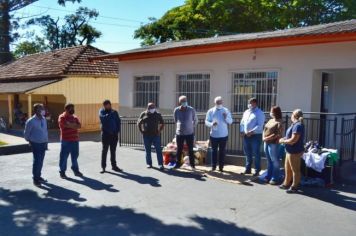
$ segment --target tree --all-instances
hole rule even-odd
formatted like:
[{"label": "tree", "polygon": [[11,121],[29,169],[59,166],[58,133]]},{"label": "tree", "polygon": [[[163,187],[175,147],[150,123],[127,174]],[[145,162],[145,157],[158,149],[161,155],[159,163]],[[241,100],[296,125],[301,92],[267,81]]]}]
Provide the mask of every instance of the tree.
[{"label": "tree", "polygon": [[32,19],[27,22],[28,25],[32,25],[35,24],[43,27],[44,39],[49,42],[49,48],[53,50],[54,49],[62,48],[79,45],[92,44],[95,40],[101,36],[101,32],[99,31],[89,24],[89,21],[96,18],[99,14],[96,10],[91,10],[85,7],[80,7],[74,14],[66,15],[64,18],[64,23],[60,22],[59,18],[54,19],[49,15],[43,16],[39,18]]},{"label": "tree", "polygon": [[135,31],[134,37],[142,40],[142,45],[150,45],[164,42],[172,40],[182,40],[221,35],[263,31],[281,29],[292,27],[306,26],[343,20],[356,18],[356,5],[355,0],[263,0],[256,1],[254,0],[186,0],[184,5],[172,9],[168,11],[159,19],[149,18],[150,22],[142,26]]},{"label": "tree", "polygon": [[41,52],[46,51],[50,48],[46,45],[46,44],[42,38],[38,37],[36,37],[35,40],[31,41],[24,41],[19,43],[16,47],[13,53],[13,55],[15,58],[19,58],[27,55]]},{"label": "tree", "polygon": [[[39,0],[0,0],[0,64],[2,64],[12,60],[12,56],[10,52],[10,44],[16,36],[11,33],[18,26],[18,22],[13,18],[13,12],[23,8]],[[68,2],[81,2],[81,0],[57,0],[58,4],[64,6]]]}]

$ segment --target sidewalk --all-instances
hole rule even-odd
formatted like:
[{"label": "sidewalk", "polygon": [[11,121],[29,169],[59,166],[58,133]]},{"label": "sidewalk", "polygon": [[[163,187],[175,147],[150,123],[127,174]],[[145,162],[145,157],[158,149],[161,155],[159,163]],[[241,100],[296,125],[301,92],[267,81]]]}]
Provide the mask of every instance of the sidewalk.
[{"label": "sidewalk", "polygon": [[29,152],[30,150],[30,148],[27,141],[24,138],[8,134],[0,133],[0,140],[6,143],[6,145],[2,146],[0,146],[0,156],[3,155],[15,154]]},{"label": "sidewalk", "polygon": [[[222,181],[215,176],[210,176],[203,169],[195,172],[167,170],[163,172],[145,168],[144,152],[127,148],[118,148],[118,164],[125,171],[121,173],[111,172],[100,174],[100,163],[101,143],[81,141],[79,163],[85,178],[74,177],[71,171],[67,171],[68,180],[61,180],[58,173],[59,143],[51,143],[44,164],[43,175],[49,182],[41,188],[32,186],[31,175],[32,156],[30,153],[0,157],[0,171],[1,175],[0,198],[1,211],[0,235],[87,235],[142,235],[146,236],[167,235],[244,235],[319,236],[346,236],[353,235],[356,230],[356,189],[352,185],[337,186],[333,189],[317,188],[305,188],[300,194],[288,195],[277,187],[261,184],[234,173],[233,174],[241,177],[241,184],[237,182]],[[155,154],[153,154],[154,167],[156,165]]]}]

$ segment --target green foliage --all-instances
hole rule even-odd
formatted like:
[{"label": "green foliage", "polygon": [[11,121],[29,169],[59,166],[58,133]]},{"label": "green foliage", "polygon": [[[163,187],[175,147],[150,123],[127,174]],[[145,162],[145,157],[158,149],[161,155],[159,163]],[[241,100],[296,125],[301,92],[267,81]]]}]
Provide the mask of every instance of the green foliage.
[{"label": "green foliage", "polygon": [[15,58],[18,58],[31,54],[42,52],[49,50],[49,48],[46,44],[42,38],[36,37],[35,40],[31,41],[24,41],[17,44],[13,54]]},{"label": "green foliage", "polygon": [[96,18],[100,14],[95,10],[91,10],[85,7],[80,7],[74,14],[66,15],[64,18],[64,22],[60,22],[58,18],[54,20],[50,15],[42,16],[42,17],[29,20],[27,24],[30,25],[38,25],[42,27],[45,40],[49,42],[50,49],[55,49],[62,48],[79,45],[88,44],[92,44],[95,40],[101,36],[101,32],[94,28],[93,26],[89,25],[89,21]]},{"label": "green foliage", "polygon": [[159,19],[149,18],[150,22],[142,26],[135,31],[134,37],[142,40],[142,45],[150,45],[164,42],[172,40],[181,40],[215,36],[216,34],[221,35],[264,31],[312,25],[356,18],[356,0],[249,0],[186,0],[184,5],[172,9],[166,12],[164,16]]}]

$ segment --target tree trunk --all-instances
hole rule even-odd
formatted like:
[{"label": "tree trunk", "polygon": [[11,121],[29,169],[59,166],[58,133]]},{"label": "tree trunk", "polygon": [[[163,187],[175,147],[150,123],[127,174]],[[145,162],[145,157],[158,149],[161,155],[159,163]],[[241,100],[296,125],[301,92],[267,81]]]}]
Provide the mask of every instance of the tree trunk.
[{"label": "tree trunk", "polygon": [[11,39],[10,32],[10,7],[8,1],[3,1],[0,5],[0,64],[2,64],[8,62],[12,60],[12,56],[10,52],[10,43]]}]

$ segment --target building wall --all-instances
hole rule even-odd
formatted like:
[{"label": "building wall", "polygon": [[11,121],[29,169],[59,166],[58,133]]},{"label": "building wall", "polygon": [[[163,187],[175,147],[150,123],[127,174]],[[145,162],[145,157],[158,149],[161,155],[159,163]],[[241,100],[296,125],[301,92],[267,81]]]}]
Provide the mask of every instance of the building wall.
[{"label": "building wall", "polygon": [[97,130],[99,126],[98,110],[102,105],[103,100],[108,99],[112,101],[115,108],[118,109],[118,78],[105,78],[83,77],[70,77],[59,82],[51,84],[35,90],[31,92],[35,95],[54,94],[63,94],[67,102],[75,103],[76,114],[80,119],[82,123],[82,130]]},{"label": "building wall", "polygon": [[[177,104],[176,99],[176,74],[184,72],[210,72],[210,103],[212,104],[215,96],[222,95],[225,99],[225,106],[231,107],[231,72],[243,71],[266,70],[272,69],[279,71],[278,90],[278,96],[277,103],[281,106],[283,110],[292,110],[299,107],[305,111],[319,111],[320,105],[312,101],[315,99],[320,99],[320,88],[321,84],[316,75],[317,70],[356,68],[356,42],[348,42],[344,43],[336,43],[302,46],[256,49],[256,60],[253,59],[255,52],[254,50],[245,50],[204,54],[167,57],[152,59],[145,59],[133,61],[124,61],[120,62],[120,87],[119,94],[121,115],[137,115],[143,108],[133,108],[133,80],[135,76],[146,75],[160,75],[160,111],[169,115]],[[356,96],[351,91],[350,95]]]}]

